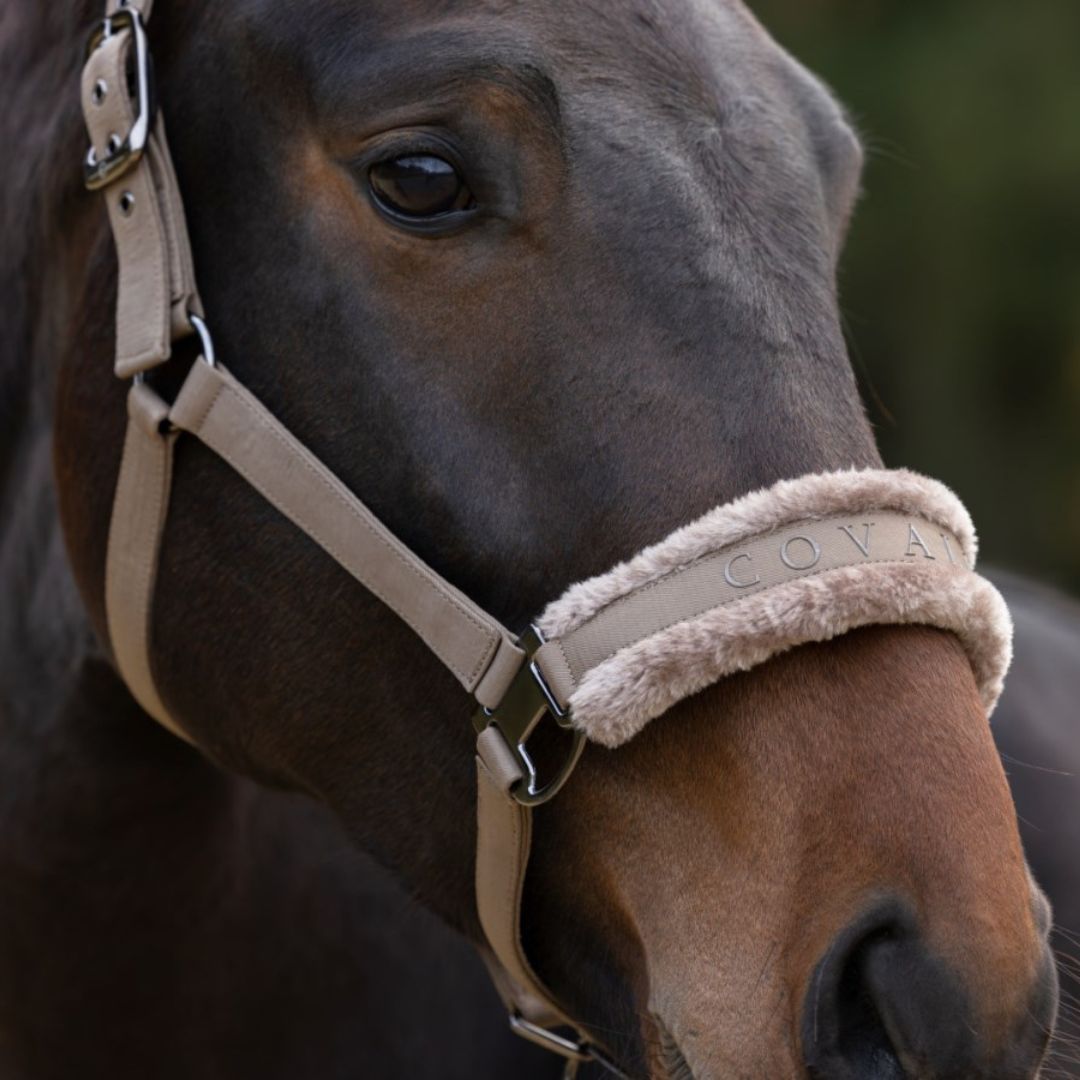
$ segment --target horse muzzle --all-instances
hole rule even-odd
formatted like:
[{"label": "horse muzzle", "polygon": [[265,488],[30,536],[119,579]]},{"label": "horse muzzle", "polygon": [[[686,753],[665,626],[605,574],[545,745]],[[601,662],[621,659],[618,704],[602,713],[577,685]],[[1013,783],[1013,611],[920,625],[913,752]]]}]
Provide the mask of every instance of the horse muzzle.
[{"label": "horse muzzle", "polygon": [[[813,972],[803,1011],[802,1039],[807,1071],[816,1080],[860,1080],[873,1077],[883,1080],[1018,1080],[1036,1076],[1046,1048],[1057,1007],[1057,977],[1052,955],[1046,943],[1041,941],[1034,979],[1021,986],[1009,985],[1017,979],[1004,971],[961,975],[934,950],[910,909],[891,900],[864,913],[839,934]],[[988,1010],[977,999],[992,994],[999,1002],[992,1022],[981,1018]]]}]

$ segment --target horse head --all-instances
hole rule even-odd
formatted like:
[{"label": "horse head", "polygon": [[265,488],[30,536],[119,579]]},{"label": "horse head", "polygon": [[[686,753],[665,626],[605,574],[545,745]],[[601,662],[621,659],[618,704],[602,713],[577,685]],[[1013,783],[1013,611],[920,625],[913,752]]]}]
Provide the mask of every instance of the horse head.
[{"label": "horse head", "polygon": [[[414,551],[507,626],[522,628],[570,583],[600,572],[718,504],[786,477],[880,462],[843,344],[836,294],[836,262],[859,185],[861,146],[828,90],[772,41],[741,3],[644,0],[613,6],[583,0],[325,3],[300,11],[281,0],[157,7],[150,32],[207,318],[224,362]],[[1055,1006],[1045,904],[1026,871],[1009,794],[969,663],[951,634],[921,627],[871,627],[787,653],[685,699],[619,750],[590,747],[565,791],[537,814],[536,850],[525,894],[525,946],[546,983],[634,1075],[877,1077],[1022,1077],[1036,1072]],[[194,439],[180,442],[152,631],[154,676],[166,704],[212,761],[265,782],[305,791],[333,807],[354,838],[450,923],[479,941],[474,901],[475,781],[465,695],[407,627]],[[100,204],[85,196],[78,206],[81,288],[60,378],[55,446],[62,509],[75,576],[103,641],[105,540],[123,433],[125,396],[109,370],[115,273]]]}]

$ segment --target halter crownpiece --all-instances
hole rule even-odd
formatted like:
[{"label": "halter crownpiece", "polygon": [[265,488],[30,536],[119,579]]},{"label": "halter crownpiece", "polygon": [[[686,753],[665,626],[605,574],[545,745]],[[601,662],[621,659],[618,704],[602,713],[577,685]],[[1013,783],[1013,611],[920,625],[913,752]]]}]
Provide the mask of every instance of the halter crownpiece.
[{"label": "halter crownpiece", "polygon": [[[104,195],[118,258],[115,372],[129,382],[127,426],[109,533],[105,597],[110,642],[120,675],[143,709],[178,736],[192,741],[159,692],[152,671],[151,631],[159,551],[169,509],[173,454],[179,437],[197,437],[412,628],[475,700],[478,793],[477,908],[489,947],[484,956],[518,1033],[567,1059],[569,1076],[580,1061],[593,1061],[622,1076],[609,1057],[557,1003],[524,956],[520,932],[521,901],[531,845],[532,807],[553,798],[572,773],[587,740],[618,747],[677,702],[729,674],[752,667],[789,648],[873,623],[920,623],[952,630],[964,645],[988,712],[999,695],[1011,653],[1011,623],[1004,602],[992,585],[973,572],[977,540],[960,500],[938,482],[904,471],[868,470],[819,474],[779,483],[720,507],[603,575],[570,587],[520,638],[454,587],[393,535],[349,489],[215,358],[195,283],[183,205],[155,97],[145,29],[151,0],[109,0],[105,19],[91,38],[82,78],[82,103],[91,143],[84,165],[87,187]],[[162,399],[146,376],[169,359],[174,342],[195,332],[202,348],[172,405]],[[531,734],[545,721],[564,729],[568,746],[563,765],[549,778],[540,777],[527,749]]]}]

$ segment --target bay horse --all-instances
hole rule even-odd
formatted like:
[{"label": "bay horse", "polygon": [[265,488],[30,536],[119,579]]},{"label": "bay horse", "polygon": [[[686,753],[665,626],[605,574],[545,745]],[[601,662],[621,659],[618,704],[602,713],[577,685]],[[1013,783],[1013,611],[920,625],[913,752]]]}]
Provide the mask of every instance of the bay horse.
[{"label": "bay horse", "polygon": [[[301,11],[281,0],[159,3],[150,28],[160,107],[167,118],[208,319],[227,363],[415,552],[509,626],[524,626],[547,600],[717,504],[790,475],[880,463],[840,332],[834,270],[860,182],[860,143],[829,92],[771,40],[738,0],[555,0],[542,6],[485,0],[331,1]],[[474,778],[462,692],[403,625],[201,445],[180,443],[153,629],[155,683],[200,750],[160,731],[132,700],[112,666],[103,608],[105,544],[123,434],[125,389],[111,376],[116,270],[101,203],[80,185],[85,142],[76,93],[84,37],[101,12],[97,0],[11,1],[0,17],[5,142],[0,347],[3,536],[0,1069],[5,1077],[547,1077],[560,1066],[500,1028],[498,1004],[469,945],[481,941],[473,896]],[[686,699],[617,752],[591,747],[560,799],[541,810],[526,897],[524,939],[544,979],[635,1077],[1018,1078],[1037,1075],[1056,1008],[1048,907],[1026,867],[1008,788],[965,655],[949,633],[921,627],[870,627],[798,649]]]}]

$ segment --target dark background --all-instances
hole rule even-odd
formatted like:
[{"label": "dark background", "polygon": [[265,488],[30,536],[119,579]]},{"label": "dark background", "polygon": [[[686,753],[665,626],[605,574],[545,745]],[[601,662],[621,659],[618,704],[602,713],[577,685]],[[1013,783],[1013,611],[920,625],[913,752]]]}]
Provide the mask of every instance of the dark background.
[{"label": "dark background", "polygon": [[841,268],[841,298],[852,356],[887,464],[909,466],[944,480],[965,500],[981,533],[983,562],[1026,571],[1080,595],[1080,0],[763,0],[751,0],[751,6],[780,43],[825,80],[847,106],[868,148],[865,190]]}]

